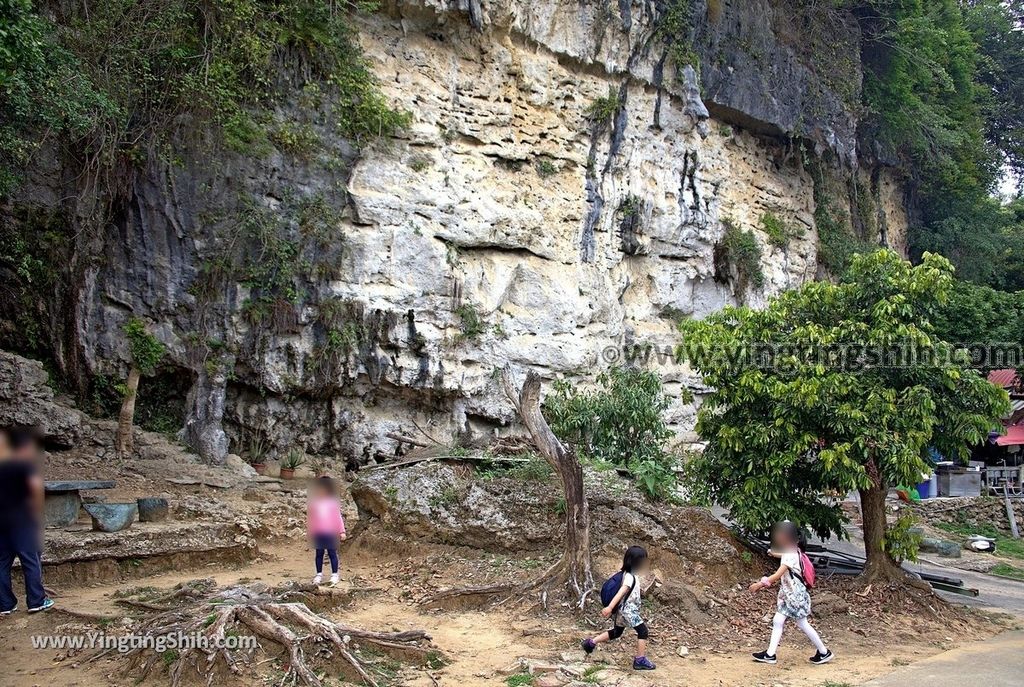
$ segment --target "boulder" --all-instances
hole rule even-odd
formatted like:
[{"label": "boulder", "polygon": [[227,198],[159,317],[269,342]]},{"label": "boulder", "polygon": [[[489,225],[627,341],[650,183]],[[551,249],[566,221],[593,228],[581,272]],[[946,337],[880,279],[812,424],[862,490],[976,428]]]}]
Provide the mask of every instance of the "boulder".
[{"label": "boulder", "polygon": [[[468,546],[490,551],[515,552],[531,549],[547,548],[557,527],[554,509],[546,507],[520,486],[517,494],[498,480],[491,482],[461,480],[451,466],[438,463],[425,463],[405,468],[378,470],[366,473],[352,484],[351,494],[361,514],[378,518],[388,527],[410,536],[432,542]],[[549,485],[550,500],[553,504],[557,499],[555,485]]]},{"label": "boulder", "polygon": [[813,612],[816,617],[827,617],[839,615],[844,615],[849,612],[850,606],[844,599],[836,594],[829,592],[815,592],[813,595],[813,602],[812,606]]},{"label": "boulder", "polygon": [[81,435],[82,418],[79,412],[55,402],[53,390],[48,385],[48,375],[41,362],[25,358],[0,350],[0,426],[26,425],[36,427],[42,434],[47,445],[64,449],[73,447]]},{"label": "boulder", "polygon": [[228,454],[224,463],[224,467],[246,478],[256,478],[258,475],[255,469],[238,455],[234,454]]},{"label": "boulder", "polygon": [[935,538],[926,537],[921,540],[920,549],[921,552],[934,553],[942,557],[955,558],[960,558],[962,549],[961,543]]}]

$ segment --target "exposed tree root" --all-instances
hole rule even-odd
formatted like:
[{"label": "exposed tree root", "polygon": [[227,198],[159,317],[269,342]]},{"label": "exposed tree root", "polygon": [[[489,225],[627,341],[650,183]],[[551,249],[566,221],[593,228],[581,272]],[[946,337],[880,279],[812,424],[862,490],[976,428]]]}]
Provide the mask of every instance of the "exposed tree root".
[{"label": "exposed tree root", "polygon": [[[208,685],[221,682],[226,674],[241,675],[244,669],[252,665],[257,646],[244,646],[235,639],[248,636],[255,637],[264,650],[270,642],[286,651],[286,663],[281,684],[299,684],[320,687],[322,682],[314,666],[317,662],[337,660],[350,677],[372,687],[378,687],[380,676],[376,674],[372,662],[360,657],[360,649],[384,652],[421,664],[431,664],[441,655],[429,646],[430,636],[424,631],[380,632],[340,625],[312,611],[305,602],[292,600],[298,596],[306,598],[327,597],[328,602],[338,598],[332,590],[294,585],[271,589],[263,585],[242,585],[218,589],[211,580],[199,580],[181,585],[169,594],[144,601],[121,599],[129,606],[151,613],[133,630],[138,635],[200,637],[200,641],[160,656],[149,647],[135,649],[128,654],[132,670],[137,670],[141,682],[158,666],[166,665],[172,686],[176,687],[184,681],[200,680]],[[109,651],[93,656],[98,658]]]},{"label": "exposed tree root", "polygon": [[575,607],[582,609],[594,587],[590,546],[590,522],[589,507],[584,489],[582,468],[576,456],[552,432],[541,411],[540,398],[541,381],[536,372],[528,372],[522,386],[518,388],[511,367],[505,366],[502,375],[503,389],[529,433],[534,445],[559,477],[566,503],[566,524],[563,539],[563,555],[556,563],[534,580],[523,583],[473,587],[440,591],[425,601],[431,603],[457,597],[497,597],[495,604],[542,588],[541,601],[546,609],[548,590],[559,587],[571,598]]}]

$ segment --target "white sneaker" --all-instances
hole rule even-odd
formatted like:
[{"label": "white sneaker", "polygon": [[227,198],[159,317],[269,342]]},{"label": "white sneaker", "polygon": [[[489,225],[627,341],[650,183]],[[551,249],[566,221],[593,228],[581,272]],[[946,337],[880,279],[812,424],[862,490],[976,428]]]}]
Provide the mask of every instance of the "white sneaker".
[{"label": "white sneaker", "polygon": [[5,611],[0,611],[0,616],[6,616],[11,614],[17,611],[18,609],[17,603],[14,607],[9,610]]},{"label": "white sneaker", "polygon": [[339,573],[335,573],[331,575],[330,580],[330,585],[334,585],[338,584],[339,580]]},{"label": "white sneaker", "polygon": [[314,577],[312,581],[313,584],[317,585],[321,584],[323,579],[323,574],[319,573],[314,576]]}]

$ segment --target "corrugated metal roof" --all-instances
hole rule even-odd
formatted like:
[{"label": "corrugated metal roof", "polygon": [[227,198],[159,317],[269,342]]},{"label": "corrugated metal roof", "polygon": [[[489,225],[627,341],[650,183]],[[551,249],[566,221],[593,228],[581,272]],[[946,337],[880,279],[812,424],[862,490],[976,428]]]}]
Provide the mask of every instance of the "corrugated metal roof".
[{"label": "corrugated metal roof", "polygon": [[1016,369],[1000,369],[991,371],[988,375],[988,381],[1005,389],[1020,387],[1020,383]]},{"label": "corrugated metal roof", "polygon": [[1011,409],[1010,416],[1012,416],[1024,409],[1024,399],[1011,399]]},{"label": "corrugated metal roof", "polygon": [[997,438],[995,443],[1000,446],[1024,445],[1024,425],[1014,425],[1006,428],[1006,434]]}]

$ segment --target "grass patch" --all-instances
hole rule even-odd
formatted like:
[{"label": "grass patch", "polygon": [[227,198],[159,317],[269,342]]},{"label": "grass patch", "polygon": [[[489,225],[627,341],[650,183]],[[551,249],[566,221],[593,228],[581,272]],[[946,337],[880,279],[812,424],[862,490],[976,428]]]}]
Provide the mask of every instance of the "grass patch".
[{"label": "grass patch", "polygon": [[526,673],[520,673],[518,674],[511,675],[506,678],[505,682],[508,687],[526,687],[533,684],[533,676]]},{"label": "grass patch", "polygon": [[965,538],[974,535],[980,535],[996,540],[996,553],[1001,556],[1024,560],[1024,540],[1016,540],[1002,533],[993,525],[989,523],[979,524],[972,524],[965,522],[958,522],[954,523],[937,523],[934,527]]},{"label": "grass patch", "polygon": [[511,462],[503,461],[501,457],[496,457],[491,461],[483,462],[478,469],[478,474],[481,479],[488,480],[503,478],[510,478],[525,481],[546,481],[551,478],[553,471],[549,464],[542,458],[536,454],[527,452],[509,457],[514,460],[524,462]]},{"label": "grass patch", "polygon": [[[721,241],[714,246],[714,262],[716,279],[722,283],[734,281],[736,293],[742,297],[750,286],[761,287],[765,282],[765,276],[761,265],[762,249],[756,237],[752,231],[741,228],[729,219],[723,219],[725,230]],[[732,268],[735,268],[735,279],[732,278]]]},{"label": "grass patch", "polygon": [[547,178],[555,174],[559,171],[556,165],[551,160],[544,158],[540,158],[535,164],[535,169],[538,175],[542,178]]},{"label": "grass patch", "polygon": [[470,303],[463,303],[456,308],[454,312],[461,319],[461,333],[458,337],[462,340],[477,340],[487,330],[487,325],[480,312],[474,304]]},{"label": "grass patch", "polygon": [[584,110],[584,116],[593,123],[605,123],[613,117],[621,105],[621,102],[617,90],[613,87],[609,87],[607,95],[596,99]]},{"label": "grass patch", "polygon": [[1020,568],[1004,563],[1000,563],[989,571],[991,574],[998,575],[1024,581],[1024,569]]}]

